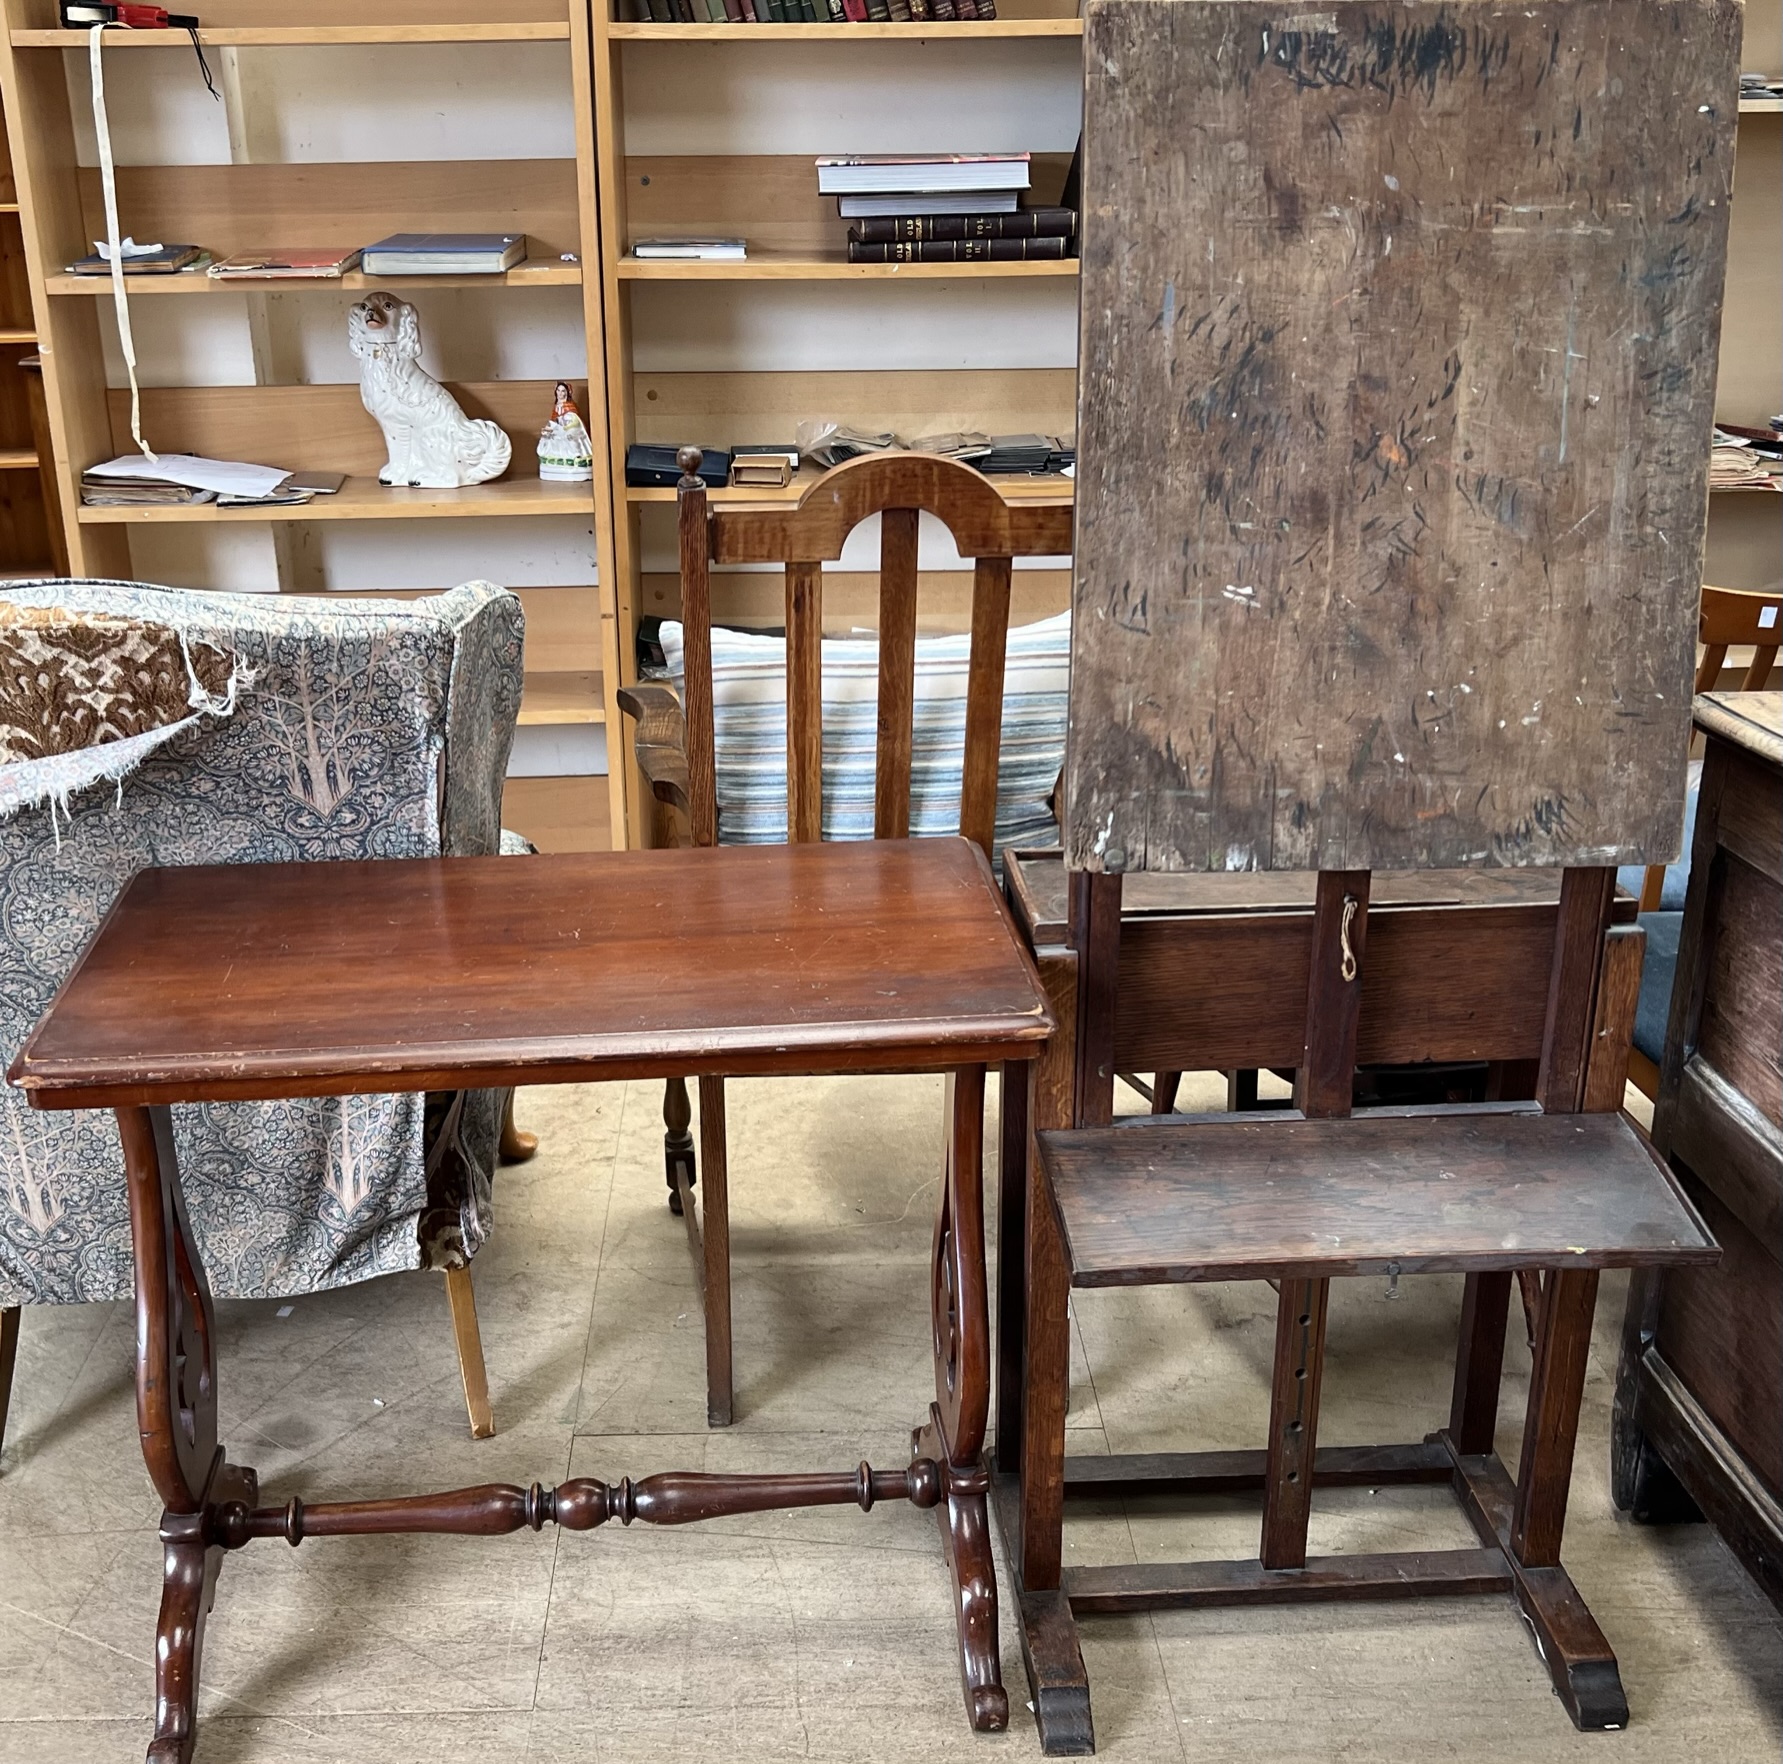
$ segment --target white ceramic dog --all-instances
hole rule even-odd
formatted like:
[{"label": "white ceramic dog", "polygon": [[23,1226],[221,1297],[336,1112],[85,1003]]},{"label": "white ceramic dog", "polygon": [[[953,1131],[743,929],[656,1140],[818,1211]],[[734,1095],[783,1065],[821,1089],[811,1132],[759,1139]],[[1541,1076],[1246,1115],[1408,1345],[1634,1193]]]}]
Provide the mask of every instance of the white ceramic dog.
[{"label": "white ceramic dog", "polygon": [[422,346],[416,310],[388,293],[374,293],[350,308],[349,348],[362,363],[362,403],[382,429],[389,457],[378,478],[386,486],[454,488],[499,478],[511,461],[509,436],[493,421],[467,418],[452,396],[419,365]]}]

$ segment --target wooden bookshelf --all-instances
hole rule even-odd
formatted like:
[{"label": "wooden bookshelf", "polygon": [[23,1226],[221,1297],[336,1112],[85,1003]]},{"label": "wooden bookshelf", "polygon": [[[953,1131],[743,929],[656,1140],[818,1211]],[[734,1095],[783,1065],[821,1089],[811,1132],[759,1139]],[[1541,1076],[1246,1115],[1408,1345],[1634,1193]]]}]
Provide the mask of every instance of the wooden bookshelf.
[{"label": "wooden bookshelf", "polygon": [[48,470],[47,425],[30,280],[10,152],[0,129],[0,576],[14,578],[61,573],[66,567],[52,477]]},{"label": "wooden bookshelf", "polygon": [[[1743,98],[1740,107],[1717,395],[1717,417],[1740,426],[1762,427],[1783,410],[1783,334],[1777,319],[1783,304],[1783,99]],[[1730,486],[1711,493],[1704,578],[1719,585],[1756,590],[1783,588],[1783,499],[1773,487]],[[1742,68],[1776,78],[1783,74],[1783,8],[1773,5],[1747,7]]]},{"label": "wooden bookshelf", "polygon": [[[258,527],[268,536],[283,591],[345,590],[354,585],[324,579],[324,548],[307,533],[344,522],[550,519],[593,533],[596,579],[528,593],[526,723],[598,726],[616,718],[617,631],[602,602],[613,579],[611,475],[599,467],[607,452],[589,0],[316,0],[207,0],[200,34],[225,101],[228,162],[118,166],[120,224],[138,238],[190,239],[218,257],[271,244],[360,245],[397,231],[525,232],[529,259],[504,275],[223,283],[198,272],[130,280],[131,301],[180,315],[182,298],[235,304],[245,314],[255,365],[252,385],[144,385],[143,429],[157,448],[348,474],[341,491],[298,507],[82,507],[77,488],[85,467],[130,449],[128,392],[107,383],[105,340],[113,327],[110,281],[66,273],[105,231],[98,170],[81,162],[87,33],[59,30],[55,0],[0,0],[0,81],[18,183],[0,191],[16,201],[25,269],[19,339],[43,339],[46,442],[62,514],[57,524],[73,574],[133,577],[132,536],[169,527]],[[351,297],[385,287],[418,305],[426,334],[430,300],[456,290],[483,289],[500,302],[540,289],[580,289],[586,370],[572,375],[597,451],[593,485],[543,484],[536,475],[536,437],[551,408],[549,379],[451,384],[467,413],[499,422],[513,442],[513,463],[501,481],[452,491],[388,489],[375,482],[385,450],[354,384],[300,384],[295,345],[275,346],[292,295]],[[459,46],[465,87],[476,84],[479,54],[499,44],[559,45],[577,147],[572,157],[526,159],[288,160],[269,104],[250,97],[277,89],[281,50]],[[517,779],[518,829],[559,848],[592,849],[623,835],[623,794],[583,776]],[[175,30],[107,33],[108,85],[165,77],[164,51],[191,58],[188,34]],[[0,388],[0,529],[14,472],[3,463],[27,438],[10,431]],[[0,307],[0,374],[13,340],[12,314]],[[440,79],[441,53],[431,53],[416,78]]]},{"label": "wooden bookshelf", "polygon": [[[678,591],[663,563],[673,554],[673,489],[627,487],[623,462],[628,443],[704,445],[791,440],[801,419],[825,417],[911,436],[967,427],[990,433],[1061,433],[1075,427],[1075,369],[1053,365],[881,367],[866,341],[848,371],[739,362],[723,371],[663,371],[634,352],[634,303],[673,297],[690,329],[709,311],[715,334],[750,335],[742,301],[773,296],[774,285],[812,284],[793,298],[829,303],[844,324],[853,302],[897,286],[966,287],[993,312],[1025,290],[1074,287],[1076,260],[1001,263],[851,264],[835,199],[819,195],[808,128],[794,153],[776,146],[787,135],[777,116],[752,129],[747,149],[720,151],[710,131],[687,152],[663,153],[663,132],[630,125],[678,45],[734,106],[747,91],[810,81],[813,114],[835,102],[823,81],[851,43],[876,71],[904,44],[948,51],[951,76],[995,89],[999,45],[1018,45],[1023,78],[1044,80],[1075,96],[1081,86],[1081,22],[1077,0],[1000,0],[996,21],[821,24],[671,24],[636,21],[626,0],[594,0],[592,32],[615,551],[614,613],[625,680],[635,679],[635,632],[641,616],[678,614]],[[727,570],[713,584],[720,617],[778,624],[776,577]],[[640,239],[675,236],[742,236],[749,254],[740,264],[638,259],[630,248]],[[643,843],[650,815],[630,762],[630,727],[614,716],[608,726],[610,777],[625,790],[629,836]],[[1056,202],[1068,168],[1071,141],[1042,138],[999,143],[1034,152],[1029,202]],[[1064,574],[1022,572],[1024,612],[1041,617],[1064,602]],[[964,595],[926,574],[922,617],[961,625],[968,606]],[[729,505],[785,502],[799,495],[815,475],[806,469],[783,491],[719,489],[713,500]],[[872,599],[828,571],[825,603],[847,604],[853,624],[872,623]],[[1009,495],[1070,501],[1068,479],[998,479]],[[913,123],[909,136],[877,147],[952,150],[964,143]],[[935,360],[957,362],[961,352],[938,332]],[[845,135],[816,151],[849,151]]]}]

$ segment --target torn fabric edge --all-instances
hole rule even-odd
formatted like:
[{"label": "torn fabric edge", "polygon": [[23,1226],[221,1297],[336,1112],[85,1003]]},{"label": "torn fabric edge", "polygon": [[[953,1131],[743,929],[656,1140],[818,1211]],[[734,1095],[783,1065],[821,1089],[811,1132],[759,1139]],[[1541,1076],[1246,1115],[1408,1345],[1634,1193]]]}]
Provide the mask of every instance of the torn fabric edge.
[{"label": "torn fabric edge", "polygon": [[187,665],[192,716],[118,740],[100,743],[75,751],[0,767],[0,821],[29,810],[49,806],[59,848],[61,819],[71,816],[70,798],[76,793],[107,781],[116,785],[121,795],[123,782],[155,751],[208,716],[222,718],[234,715],[241,690],[253,685],[254,671],[237,658],[223,693],[211,694],[200,681],[181,633],[181,646]]}]

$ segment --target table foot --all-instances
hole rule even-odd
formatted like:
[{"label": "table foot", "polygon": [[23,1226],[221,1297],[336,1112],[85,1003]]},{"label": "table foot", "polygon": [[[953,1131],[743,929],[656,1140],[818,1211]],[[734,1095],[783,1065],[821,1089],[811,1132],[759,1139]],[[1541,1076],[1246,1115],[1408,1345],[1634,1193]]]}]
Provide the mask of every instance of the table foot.
[{"label": "table foot", "polygon": [[1576,1726],[1583,1731],[1617,1730],[1628,1725],[1628,1707],[1614,1652],[1565,1569],[1559,1565],[1532,1566],[1520,1560],[1511,1544],[1511,1515],[1516,1492],[1508,1471],[1494,1454],[1462,1454],[1445,1432],[1432,1437],[1445,1442],[1453,1457],[1455,1490],[1468,1517],[1483,1541],[1500,1547],[1512,1574],[1512,1593],[1550,1675],[1555,1691]]},{"label": "table foot", "polygon": [[1025,1668],[1044,1755],[1051,1757],[1088,1756],[1096,1751],[1087,1674],[1081,1652],[1077,1622],[1063,1590],[1028,1591],[1019,1579],[1020,1544],[1019,1483],[1013,1474],[995,1477],[992,1498],[1013,1585]]},{"label": "table foot", "polygon": [[224,1552],[214,1521],[225,1502],[253,1502],[257,1496],[257,1480],[253,1470],[221,1463],[212,1481],[204,1508],[196,1513],[163,1513],[161,1533],[164,1555],[164,1581],[156,1634],[156,1728],[147,1752],[147,1764],[190,1764],[196,1737],[197,1698],[206,1621],[213,1604]]},{"label": "table foot", "polygon": [[945,1495],[936,1508],[936,1518],[952,1583],[963,1690],[970,1725],[977,1732],[1002,1732],[1008,1725],[1008,1695],[1001,1681],[996,1578],[989,1533],[988,1473],[981,1464],[963,1466],[951,1463],[937,1415],[932,1410],[930,1422],[912,1433],[913,1458],[944,1463]]}]

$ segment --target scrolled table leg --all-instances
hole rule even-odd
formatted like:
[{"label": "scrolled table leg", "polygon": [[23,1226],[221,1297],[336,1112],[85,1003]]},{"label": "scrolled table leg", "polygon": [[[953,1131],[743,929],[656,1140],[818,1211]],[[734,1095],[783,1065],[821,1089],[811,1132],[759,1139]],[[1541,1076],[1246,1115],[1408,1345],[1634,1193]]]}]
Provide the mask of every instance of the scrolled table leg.
[{"label": "scrolled table leg", "polygon": [[963,1688],[969,1720],[975,1731],[1001,1731],[1008,1723],[1008,1697],[1001,1681],[996,1578],[990,1543],[988,1505],[989,1478],[983,1459],[990,1400],[990,1333],[984,1233],[982,1152],[985,1067],[972,1065],[949,1077],[947,1155],[933,1242],[931,1298],[936,1397],[927,1423],[913,1432],[913,1455],[945,1464],[947,1489],[936,1516],[953,1584]]},{"label": "scrolled table leg", "polygon": [[124,1153],[135,1262],[137,1408],[144,1461],[165,1508],[162,1519],[164,1580],[156,1643],[156,1729],[147,1754],[149,1764],[189,1764],[196,1736],[197,1689],[205,1624],[224,1552],[214,1519],[224,1505],[256,1502],[258,1482],[252,1470],[226,1464],[218,1438],[214,1309],[179,1184],[170,1111],[163,1107],[116,1110]]}]

